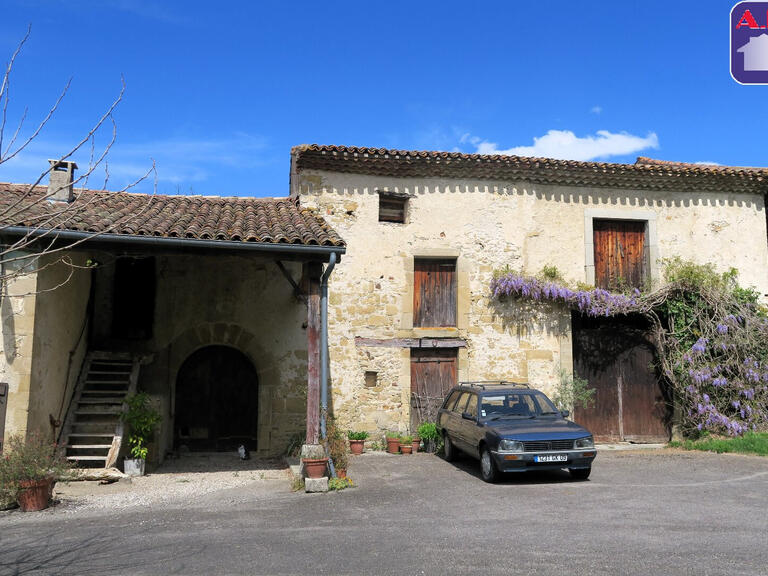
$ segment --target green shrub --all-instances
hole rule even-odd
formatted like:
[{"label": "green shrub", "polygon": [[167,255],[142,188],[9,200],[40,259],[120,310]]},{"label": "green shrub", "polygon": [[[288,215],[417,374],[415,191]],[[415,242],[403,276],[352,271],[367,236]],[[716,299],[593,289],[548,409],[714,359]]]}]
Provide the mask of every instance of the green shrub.
[{"label": "green shrub", "polygon": [[426,441],[433,440],[437,440],[440,436],[436,423],[432,422],[423,422],[418,428],[418,434],[421,439]]},{"label": "green shrub", "polygon": [[363,440],[368,439],[369,433],[365,431],[355,431],[349,430],[347,433],[348,439],[353,440]]},{"label": "green shrub", "polygon": [[326,421],[326,438],[328,453],[333,461],[334,465],[337,469],[346,469],[348,464],[347,443],[346,439],[342,431],[338,426],[334,417],[329,415]]},{"label": "green shrub", "polygon": [[128,441],[130,452],[133,458],[140,459],[146,459],[148,452],[147,445],[154,435],[155,430],[161,419],[160,413],[152,407],[150,397],[145,391],[128,396],[125,400],[128,407],[127,411],[122,414],[123,421],[127,424],[129,432]]},{"label": "green shrub", "polygon": [[37,481],[52,477],[56,479],[66,478],[68,472],[73,468],[73,464],[67,460],[62,449],[55,444],[48,441],[39,433],[32,433],[27,440],[20,434],[8,436],[4,449],[4,453],[0,461],[0,503],[12,502],[16,500],[21,483],[27,481]]},{"label": "green shrub", "polygon": [[595,401],[596,389],[588,387],[588,381],[570,374],[566,370],[560,369],[560,377],[553,396],[553,401],[559,410],[573,410],[576,406],[586,409],[593,405]]}]

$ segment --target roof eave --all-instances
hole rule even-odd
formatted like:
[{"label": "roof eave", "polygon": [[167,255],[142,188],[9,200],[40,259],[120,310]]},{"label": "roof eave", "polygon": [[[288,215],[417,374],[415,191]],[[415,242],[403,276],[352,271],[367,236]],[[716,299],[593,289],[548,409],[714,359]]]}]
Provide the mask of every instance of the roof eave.
[{"label": "roof eave", "polygon": [[251,242],[244,242],[190,238],[179,238],[75,231],[71,230],[31,228],[22,226],[11,226],[0,229],[0,235],[23,236],[31,236],[35,238],[45,238],[52,241],[59,239],[66,241],[80,242],[85,245],[96,243],[117,245],[121,244],[173,249],[212,249],[236,252],[290,254],[302,257],[330,256],[333,252],[340,258],[346,251],[346,246]]}]

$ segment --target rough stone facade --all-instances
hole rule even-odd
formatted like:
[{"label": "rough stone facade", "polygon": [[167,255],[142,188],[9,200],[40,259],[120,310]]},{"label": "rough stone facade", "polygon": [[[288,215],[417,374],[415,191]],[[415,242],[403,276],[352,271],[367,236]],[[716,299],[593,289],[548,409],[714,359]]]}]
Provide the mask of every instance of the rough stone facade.
[{"label": "rough stone facade", "polygon": [[[163,414],[156,455],[161,455],[173,446],[175,389],[178,372],[184,361],[194,352],[207,346],[222,345],[237,349],[249,359],[258,376],[258,424],[258,446],[255,454],[265,456],[282,454],[293,436],[305,430],[307,375],[306,305],[294,297],[292,288],[273,260],[255,257],[192,255],[157,255],[156,260],[156,287],[154,328],[150,339],[136,342],[110,343],[108,335],[111,316],[111,302],[113,270],[108,264],[100,269],[96,281],[96,304],[94,314],[94,348],[103,346],[135,353],[144,356],[138,386],[150,393]],[[301,264],[286,262],[285,266],[297,281],[301,278]]]},{"label": "rough stone facade", "polygon": [[8,408],[5,426],[5,436],[36,431],[51,437],[53,432],[48,418],[61,419],[66,411],[68,400],[77,377],[88,339],[83,335],[85,314],[90,286],[90,275],[82,268],[87,255],[75,253],[66,257],[74,267],[59,261],[57,256],[44,257],[37,263],[35,271],[12,280],[4,291],[2,299],[2,354],[0,358],[0,378],[9,384]]},{"label": "rough stone facade", "polygon": [[[766,227],[763,196],[754,194],[664,192],[572,187],[499,181],[426,178],[401,178],[305,169],[291,169],[291,194],[299,197],[302,206],[314,208],[347,242],[348,252],[330,279],[330,369],[333,409],[344,426],[376,432],[385,429],[406,430],[409,424],[410,349],[355,345],[355,338],[410,338],[450,336],[466,339],[467,346],[458,353],[458,380],[519,379],[550,393],[562,369],[572,372],[571,315],[560,309],[496,302],[489,297],[489,284],[494,271],[506,267],[534,275],[545,265],[554,265],[572,282],[593,282],[592,222],[594,218],[631,219],[646,221],[650,276],[655,286],[662,282],[660,259],[676,256],[716,265],[719,270],[738,267],[742,284],[768,293]],[[415,257],[456,257],[458,285],[458,319],[456,328],[436,330],[413,328],[413,263]],[[378,222],[378,190],[410,195],[405,224]],[[365,371],[377,372],[376,388],[365,386]]]},{"label": "rough stone facade", "polygon": [[[115,254],[100,252],[93,255],[100,263],[94,269],[73,269],[62,264],[45,267],[10,283],[2,299],[2,353],[0,357],[0,377],[10,385],[5,435],[35,431],[52,434],[48,415],[63,419],[87,350],[111,350],[132,353],[143,357],[138,387],[150,393],[163,418],[156,441],[150,448],[150,461],[159,461],[173,445],[175,383],[180,366],[193,352],[210,345],[230,346],[242,352],[254,366],[258,379],[258,440],[255,456],[281,455],[294,437],[305,430],[307,378],[306,304],[295,299],[291,286],[272,259],[249,256],[155,254],[156,282],[152,337],[144,340],[116,341],[111,336]],[[301,263],[283,262],[296,281],[301,280]],[[81,267],[89,255],[73,252],[68,255]],[[86,321],[93,277],[93,315]]]}]

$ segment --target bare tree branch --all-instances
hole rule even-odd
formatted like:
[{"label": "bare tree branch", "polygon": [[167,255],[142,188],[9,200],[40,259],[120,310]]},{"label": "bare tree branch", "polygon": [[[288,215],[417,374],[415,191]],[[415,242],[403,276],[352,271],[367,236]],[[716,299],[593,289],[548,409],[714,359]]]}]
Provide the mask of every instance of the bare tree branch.
[{"label": "bare tree branch", "polygon": [[[55,162],[38,175],[34,182],[5,197],[0,212],[0,233],[12,227],[25,229],[23,234],[0,246],[0,281],[4,286],[4,294],[8,295],[7,287],[10,280],[43,270],[52,265],[62,263],[70,267],[70,273],[61,285],[69,280],[77,267],[66,252],[102,235],[109,234],[140,217],[152,204],[157,187],[157,172],[154,160],[145,174],[114,192],[106,192],[110,174],[107,158],[117,138],[117,127],[113,113],[124,97],[126,83],[121,75],[121,87],[118,95],[79,141],[58,159],[59,163],[67,161],[88,144],[90,148],[87,169],[66,185],[75,188],[75,198],[70,202],[53,201],[53,197],[61,190],[40,185],[55,167]],[[74,224],[81,215],[87,212],[90,206],[103,200],[111,194],[126,192],[148,178],[154,172],[153,194],[148,194],[146,203],[138,210],[124,215],[99,231],[84,231],[83,237],[74,240],[61,238],[60,230],[83,230]],[[32,31],[29,26],[26,33],[15,49],[5,69],[0,86],[0,165],[11,160],[27,148],[39,135],[54,115],[69,90],[72,80],[68,80],[61,93],[31,134],[18,143],[28,112],[26,107],[10,140],[6,142],[4,138],[10,102],[10,84],[15,62]],[[90,178],[102,165],[104,170],[102,191],[88,190]],[[108,122],[112,127],[110,139],[103,147],[96,147],[96,135]]]}]

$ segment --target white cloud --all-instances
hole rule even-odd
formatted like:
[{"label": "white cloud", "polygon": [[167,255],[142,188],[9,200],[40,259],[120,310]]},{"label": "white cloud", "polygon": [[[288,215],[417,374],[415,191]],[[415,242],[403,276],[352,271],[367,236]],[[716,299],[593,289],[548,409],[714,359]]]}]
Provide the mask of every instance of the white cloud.
[{"label": "white cloud", "polygon": [[594,135],[578,137],[572,131],[564,130],[550,130],[543,136],[534,138],[533,146],[518,146],[506,149],[500,149],[496,143],[483,140],[475,142],[469,137],[463,141],[473,144],[478,154],[490,154],[528,156],[585,161],[616,156],[631,154],[649,148],[655,149],[659,146],[657,134],[651,133],[644,137],[624,133],[614,133],[604,130],[600,130]]},{"label": "white cloud", "polygon": [[590,109],[591,114],[592,113],[598,115],[603,111],[602,107],[598,105],[594,106]]}]

